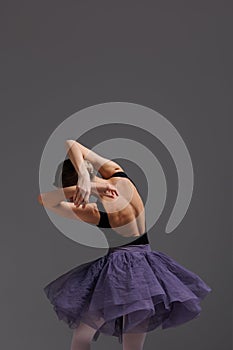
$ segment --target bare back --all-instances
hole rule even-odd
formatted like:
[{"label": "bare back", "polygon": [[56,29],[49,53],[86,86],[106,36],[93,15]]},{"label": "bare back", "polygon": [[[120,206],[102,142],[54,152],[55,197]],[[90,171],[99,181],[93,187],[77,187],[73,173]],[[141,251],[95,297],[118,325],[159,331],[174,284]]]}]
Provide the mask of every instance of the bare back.
[{"label": "bare back", "polygon": [[134,236],[139,236],[146,232],[145,221],[145,216],[144,205],[142,200],[136,188],[132,182],[128,178],[116,177],[112,177],[104,180],[115,186],[117,188],[119,196],[113,199],[101,196],[101,201],[108,215],[110,225],[116,232],[123,236],[127,237]]}]

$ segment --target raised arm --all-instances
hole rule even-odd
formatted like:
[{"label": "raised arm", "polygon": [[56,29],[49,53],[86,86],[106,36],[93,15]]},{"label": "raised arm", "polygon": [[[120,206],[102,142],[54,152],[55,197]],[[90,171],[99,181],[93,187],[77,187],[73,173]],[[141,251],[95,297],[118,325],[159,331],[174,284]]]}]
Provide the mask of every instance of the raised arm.
[{"label": "raised arm", "polygon": [[82,160],[82,157],[87,160],[91,162],[96,170],[100,173],[103,178],[107,179],[117,171],[124,171],[122,167],[117,163],[101,156],[95,152],[89,149],[80,143],[74,140],[66,140],[66,145],[68,149],[68,154],[73,164],[76,169],[76,171],[78,171]]},{"label": "raised arm", "polygon": [[78,180],[75,192],[74,193],[73,198],[74,204],[78,206],[82,204],[83,204],[84,208],[87,203],[88,203],[90,194],[91,194],[91,186],[90,179],[87,168],[86,167],[84,163],[84,158],[81,149],[75,145],[74,141],[70,140],[67,140],[65,144],[66,146],[68,155],[75,169],[78,174]]}]

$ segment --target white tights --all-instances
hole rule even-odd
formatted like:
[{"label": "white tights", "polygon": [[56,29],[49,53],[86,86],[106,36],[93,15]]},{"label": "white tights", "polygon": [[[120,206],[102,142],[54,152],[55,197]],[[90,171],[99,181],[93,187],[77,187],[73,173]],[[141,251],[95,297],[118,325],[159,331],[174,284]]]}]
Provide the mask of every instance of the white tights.
[{"label": "white tights", "polygon": [[[97,330],[81,322],[78,328],[74,329],[73,334],[71,345],[71,349],[69,350],[91,350],[91,344],[93,336]],[[144,340],[145,342],[146,333],[123,333],[123,337],[122,342],[123,346],[123,350],[143,350]]]}]

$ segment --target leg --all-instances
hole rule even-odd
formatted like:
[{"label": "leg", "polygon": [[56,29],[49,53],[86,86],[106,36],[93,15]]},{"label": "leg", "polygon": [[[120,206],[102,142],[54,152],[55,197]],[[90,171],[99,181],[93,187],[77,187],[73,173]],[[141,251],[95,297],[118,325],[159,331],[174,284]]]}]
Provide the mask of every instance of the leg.
[{"label": "leg", "polygon": [[94,333],[95,335],[96,329],[93,328],[84,323],[81,322],[78,328],[74,329],[73,334],[71,345],[71,350],[90,350],[91,348],[91,343]]},{"label": "leg", "polygon": [[147,333],[123,333],[123,350],[143,350],[143,347],[146,336]]}]

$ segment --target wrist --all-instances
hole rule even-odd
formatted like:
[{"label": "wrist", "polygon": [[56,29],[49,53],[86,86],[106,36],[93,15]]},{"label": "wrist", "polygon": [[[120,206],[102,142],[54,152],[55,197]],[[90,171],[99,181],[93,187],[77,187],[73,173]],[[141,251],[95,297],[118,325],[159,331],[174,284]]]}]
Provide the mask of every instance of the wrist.
[{"label": "wrist", "polygon": [[82,164],[79,168],[78,171],[78,176],[82,178],[89,179],[90,179],[90,176],[88,171],[85,165],[84,164],[83,162]]},{"label": "wrist", "polygon": [[96,183],[92,182],[91,183],[91,194],[94,195],[98,195],[98,193]]}]

